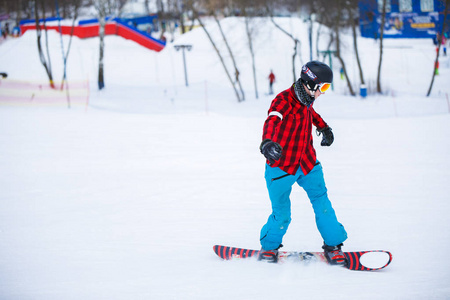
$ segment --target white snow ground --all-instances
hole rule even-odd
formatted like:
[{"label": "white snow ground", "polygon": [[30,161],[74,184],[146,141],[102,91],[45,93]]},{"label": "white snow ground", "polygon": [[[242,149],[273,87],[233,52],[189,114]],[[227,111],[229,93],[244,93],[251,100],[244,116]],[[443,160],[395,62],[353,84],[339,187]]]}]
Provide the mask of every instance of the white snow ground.
[{"label": "white snow ground", "polygon": [[[319,264],[306,266],[292,264],[272,265],[249,261],[223,262],[211,251],[214,243],[259,249],[259,231],[271,211],[264,180],[264,160],[258,150],[263,123],[272,97],[266,95],[268,73],[272,67],[277,77],[275,90],[280,91],[292,84],[291,57],[293,44],[267,21],[259,20],[256,42],[260,98],[255,100],[248,53],[244,46],[236,50],[247,97],[244,103],[237,102],[215,53],[200,29],[179,38],[176,43],[192,43],[194,50],[186,53],[190,86],[185,88],[181,56],[171,45],[158,54],[118,37],[106,37],[106,90],[98,92],[95,85],[98,39],[74,40],[68,67],[68,81],[87,80],[91,83],[89,107],[77,102],[68,110],[63,95],[59,104],[41,105],[37,100],[25,105],[0,104],[0,299],[386,299],[449,299],[450,263],[447,258],[450,245],[449,197],[450,163],[449,59],[444,57],[431,97],[425,97],[431,77],[435,49],[430,40],[387,40],[383,63],[383,82],[387,96],[371,96],[366,99],[345,96],[345,83],[338,78],[339,68],[335,59],[335,89],[318,99],[315,108],[333,128],[336,143],[324,149],[316,138],[316,150],[323,165],[330,198],[349,235],[345,250],[385,249],[393,253],[393,261],[388,268],[377,272],[354,272]],[[46,81],[45,72],[38,60],[35,35],[29,33],[18,39],[9,39],[0,45],[0,69],[10,74],[7,80]],[[322,242],[315,226],[313,213],[305,193],[298,187],[291,192],[293,220],[284,241],[285,249],[319,251]],[[375,41],[360,38],[359,42],[367,79],[373,86],[378,60],[378,50]],[[306,25],[298,19],[277,19],[302,40],[302,59],[306,62],[308,55]],[[59,36],[49,32],[55,79],[61,78],[61,54]],[[222,21],[226,31],[233,30],[233,40],[245,39],[242,20],[233,18]],[[351,78],[358,82],[349,39],[345,44]]]}]

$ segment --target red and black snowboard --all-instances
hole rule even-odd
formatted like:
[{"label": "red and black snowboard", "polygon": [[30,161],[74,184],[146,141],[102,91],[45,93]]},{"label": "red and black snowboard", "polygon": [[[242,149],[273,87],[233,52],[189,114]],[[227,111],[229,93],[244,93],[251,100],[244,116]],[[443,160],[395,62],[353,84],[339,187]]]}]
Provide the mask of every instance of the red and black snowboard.
[{"label": "red and black snowboard", "polygon": [[[392,260],[392,255],[390,252],[381,250],[370,250],[372,251],[343,252],[347,262],[345,267],[351,270],[366,271],[373,271],[382,269],[389,265]],[[294,261],[307,263],[315,261],[323,262],[328,264],[323,252],[309,252],[287,251],[278,251],[278,259],[277,263],[283,263],[289,261]],[[215,245],[213,248],[215,253],[221,258],[225,260],[233,260],[253,257],[257,258],[259,253],[258,250],[245,249],[219,245]],[[368,256],[369,258],[365,259],[364,255]]]}]

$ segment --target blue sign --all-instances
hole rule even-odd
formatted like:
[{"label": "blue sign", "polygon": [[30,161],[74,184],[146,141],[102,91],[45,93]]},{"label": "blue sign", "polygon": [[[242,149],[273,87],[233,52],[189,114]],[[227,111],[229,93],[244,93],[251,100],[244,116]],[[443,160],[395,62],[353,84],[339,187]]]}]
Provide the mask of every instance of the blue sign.
[{"label": "blue sign", "polygon": [[[383,37],[390,38],[434,38],[438,32],[442,29],[442,25],[444,21],[443,4],[437,0],[432,0],[434,11],[422,11],[420,5],[420,1],[412,1],[411,12],[399,12],[399,8],[398,1],[387,0],[389,3],[390,11],[386,12],[383,33]],[[361,35],[365,37],[378,39],[380,36],[382,14],[380,13],[377,1],[364,0],[359,2]],[[450,12],[446,22],[446,27],[443,31],[449,33],[450,23]]]}]

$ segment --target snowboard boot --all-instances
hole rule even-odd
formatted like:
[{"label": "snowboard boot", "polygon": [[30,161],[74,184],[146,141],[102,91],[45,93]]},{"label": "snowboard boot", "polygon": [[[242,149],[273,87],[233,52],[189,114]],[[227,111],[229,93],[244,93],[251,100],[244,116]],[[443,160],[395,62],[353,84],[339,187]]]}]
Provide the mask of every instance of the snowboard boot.
[{"label": "snowboard boot", "polygon": [[270,263],[277,263],[278,259],[278,249],[279,249],[284,246],[281,243],[280,246],[278,248],[271,250],[264,250],[262,247],[261,249],[258,256],[258,260]]},{"label": "snowboard boot", "polygon": [[336,246],[329,246],[325,244],[323,246],[325,256],[327,260],[330,265],[340,265],[345,266],[347,262],[345,257],[340,247],[344,245],[342,243]]}]

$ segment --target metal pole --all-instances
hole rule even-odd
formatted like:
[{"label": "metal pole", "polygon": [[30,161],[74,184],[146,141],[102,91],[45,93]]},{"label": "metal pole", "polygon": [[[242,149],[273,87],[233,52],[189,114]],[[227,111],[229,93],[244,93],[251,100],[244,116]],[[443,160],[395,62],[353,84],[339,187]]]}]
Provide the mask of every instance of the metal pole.
[{"label": "metal pole", "polygon": [[182,47],[183,61],[184,65],[185,81],[186,87],[188,87],[187,69],[186,67],[185,52],[185,47]]},{"label": "metal pole", "polygon": [[183,59],[184,68],[185,80],[186,87],[188,87],[187,67],[186,64],[185,49],[186,47],[189,52],[192,48],[192,45],[175,45],[174,47],[178,52],[181,48],[182,51]]}]

